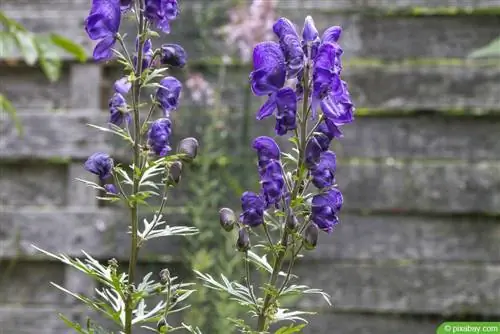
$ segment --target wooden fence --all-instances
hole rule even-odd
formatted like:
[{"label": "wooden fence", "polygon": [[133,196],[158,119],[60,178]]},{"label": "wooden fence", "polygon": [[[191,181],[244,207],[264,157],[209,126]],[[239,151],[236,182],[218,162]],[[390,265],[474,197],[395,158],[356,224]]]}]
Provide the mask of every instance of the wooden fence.
[{"label": "wooden fence", "polygon": [[[318,311],[319,315],[312,320],[308,333],[374,334],[391,333],[434,333],[439,323],[446,319],[500,319],[500,74],[500,63],[493,61],[467,61],[466,54],[496,38],[500,31],[500,3],[496,0],[280,0],[278,12],[300,24],[307,13],[313,16],[320,31],[332,24],[344,26],[345,76],[358,109],[356,122],[345,127],[345,138],[334,145],[339,158],[338,183],[345,196],[345,208],[341,216],[341,223],[331,236],[322,235],[319,248],[300,263],[297,270],[304,283],[323,288],[332,295],[334,307],[329,308],[317,299],[305,299],[300,306]],[[85,175],[81,163],[96,150],[111,151],[114,146],[106,135],[88,128],[86,123],[103,124],[108,116],[105,109],[113,81],[119,77],[112,68],[90,62],[82,65],[67,59],[60,82],[49,84],[39,69],[4,61],[0,68],[0,89],[15,105],[24,128],[24,137],[19,136],[10,120],[2,113],[0,128],[0,334],[60,334],[68,332],[57,318],[57,311],[79,316],[80,310],[75,302],[48,285],[50,280],[76,291],[92,291],[94,286],[72,270],[37,253],[30,245],[79,257],[81,248],[102,260],[112,257],[123,259],[128,245],[119,213],[98,203],[92,191],[73,179]],[[88,0],[3,0],[1,9],[36,32],[57,31],[92,49],[82,27],[90,5]],[[203,2],[184,0],[182,16],[174,24],[169,40],[182,43],[190,55],[190,67],[208,71],[219,62],[224,41],[214,35],[213,30],[196,24]],[[236,64],[229,69],[224,99],[236,111],[241,110],[249,71],[246,65]],[[143,255],[143,266],[179,259],[178,242],[153,244]],[[220,24],[227,15],[221,8],[209,24]],[[254,123],[253,133],[268,131]],[[256,110],[261,101],[254,97],[251,109]],[[180,112],[189,112],[189,101],[185,101]]]}]

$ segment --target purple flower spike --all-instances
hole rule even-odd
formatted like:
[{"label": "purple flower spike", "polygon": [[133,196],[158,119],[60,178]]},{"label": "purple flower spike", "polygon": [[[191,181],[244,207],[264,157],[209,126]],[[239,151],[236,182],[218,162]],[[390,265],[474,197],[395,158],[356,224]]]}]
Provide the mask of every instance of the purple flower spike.
[{"label": "purple flower spike", "polygon": [[278,144],[272,138],[265,136],[261,136],[256,138],[253,142],[252,146],[257,152],[259,164],[260,167],[264,167],[270,160],[280,160],[280,150]]},{"label": "purple flower spike", "polygon": [[101,181],[106,179],[111,176],[111,172],[113,167],[113,161],[108,154],[103,153],[95,153],[90,156],[87,160],[84,165],[84,169],[91,173],[98,175],[98,176]]},{"label": "purple flower spike", "polygon": [[169,142],[169,138],[171,134],[171,121],[167,118],[162,118],[153,122],[150,129],[148,133],[148,144],[151,148],[153,152],[157,155],[161,157],[166,156],[171,149]]},{"label": "purple flower spike", "polygon": [[337,43],[340,38],[342,32],[342,28],[339,26],[332,26],[325,30],[322,36],[321,41],[324,43]]},{"label": "purple flower spike", "polygon": [[251,87],[254,94],[258,96],[262,96],[270,94],[277,91],[284,86],[286,75],[285,59],[280,47],[276,42],[263,42],[256,45],[253,52],[253,70],[250,75]]},{"label": "purple flower spike", "polygon": [[242,210],[243,211],[240,215],[240,220],[243,224],[251,227],[255,227],[261,225],[264,221],[263,216],[266,205],[262,197],[252,192],[246,191],[248,192],[244,192],[241,198]]},{"label": "purple flower spike", "polygon": [[321,189],[332,186],[334,182],[336,167],[336,156],[332,151],[327,151],[322,153],[320,157],[320,161],[316,167],[311,170],[312,182],[317,188]]},{"label": "purple flower spike", "polygon": [[145,14],[148,19],[152,22],[156,24],[158,28],[162,30],[165,33],[170,33],[170,21],[176,19],[179,14],[179,9],[177,0],[145,0]]},{"label": "purple flower spike", "polygon": [[314,21],[311,16],[307,16],[305,20],[302,36],[304,41],[310,42],[314,41],[319,38],[319,35],[318,31],[315,26]]},{"label": "purple flower spike", "polygon": [[133,84],[128,81],[128,77],[124,77],[120,79],[116,81],[115,80],[114,87],[115,92],[125,95],[129,92]]},{"label": "purple flower spike", "polygon": [[325,193],[322,193],[314,196],[312,200],[312,213],[311,218],[314,223],[317,224],[320,229],[328,233],[332,231],[334,226],[339,222],[337,215],[341,209],[343,202],[343,197],[340,191],[334,188]]},{"label": "purple flower spike", "polygon": [[162,64],[180,68],[184,67],[187,61],[187,55],[184,49],[180,45],[174,44],[165,44],[161,46],[161,62]]},{"label": "purple flower spike", "polygon": [[287,77],[290,78],[296,77],[301,72],[302,72],[304,60],[304,54],[300,40],[295,27],[292,22],[285,18],[279,18],[273,26],[273,30],[278,37],[280,46],[282,49],[285,56],[287,71]]},{"label": "purple flower spike", "polygon": [[120,24],[121,17],[120,0],[93,0],[91,10],[85,21],[85,29],[90,39],[95,40],[100,40],[94,50],[93,56],[96,61],[108,60],[112,58],[112,49],[115,43]]},{"label": "purple flower spike", "polygon": [[125,98],[119,93],[115,93],[109,101],[110,118],[109,122],[118,126],[121,126],[124,121],[128,124],[130,122],[131,118],[130,114],[127,111],[127,104]]},{"label": "purple flower spike", "polygon": [[182,86],[179,80],[170,76],[166,77],[159,82],[162,87],[158,88],[156,95],[156,99],[159,104],[163,110],[166,117],[168,116],[170,111],[177,109],[179,102]]}]

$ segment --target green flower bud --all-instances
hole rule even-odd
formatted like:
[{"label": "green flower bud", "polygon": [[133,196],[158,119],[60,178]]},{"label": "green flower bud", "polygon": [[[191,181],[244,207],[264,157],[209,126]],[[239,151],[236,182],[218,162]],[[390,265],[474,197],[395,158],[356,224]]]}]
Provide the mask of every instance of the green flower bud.
[{"label": "green flower bud", "polygon": [[228,208],[223,208],[219,210],[220,220],[220,224],[223,229],[228,232],[232,230],[234,227],[236,221],[236,217],[234,211]]},{"label": "green flower bud", "polygon": [[175,185],[179,183],[181,179],[182,171],[183,166],[181,161],[175,161],[170,165],[169,172],[168,180],[171,184]]},{"label": "green flower bud", "polygon": [[303,244],[305,249],[308,250],[312,250],[316,247],[318,239],[319,231],[319,230],[318,226],[314,223],[309,223],[304,232],[303,237]]},{"label": "green flower bud", "polygon": [[165,268],[160,271],[160,275],[159,273],[161,283],[166,285],[169,284],[170,284],[171,279],[169,270]]},{"label": "green flower bud", "polygon": [[183,154],[186,156],[186,160],[190,161],[194,159],[197,155],[198,146],[199,146],[198,142],[195,138],[191,137],[189,137],[182,140],[181,141],[178,146],[177,153],[179,154]]},{"label": "green flower bud", "polygon": [[238,251],[245,252],[250,249],[250,240],[248,232],[249,231],[245,228],[240,228],[239,230],[237,242],[236,244]]},{"label": "green flower bud", "polygon": [[167,333],[168,327],[168,326],[165,319],[163,318],[162,318],[158,321],[157,325],[157,329],[159,333]]},{"label": "green flower bud", "polygon": [[296,231],[297,227],[298,227],[299,223],[295,215],[291,213],[287,216],[286,226],[289,231]]}]

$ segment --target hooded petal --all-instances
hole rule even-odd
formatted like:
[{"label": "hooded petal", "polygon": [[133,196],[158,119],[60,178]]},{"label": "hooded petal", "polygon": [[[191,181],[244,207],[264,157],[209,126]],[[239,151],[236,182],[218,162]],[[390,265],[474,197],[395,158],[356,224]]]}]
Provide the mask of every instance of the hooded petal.
[{"label": "hooded petal", "polygon": [[84,165],[84,169],[94,174],[98,175],[101,180],[103,180],[111,176],[111,171],[113,167],[113,161],[108,154],[99,152],[91,155],[87,160]]},{"label": "hooded petal", "polygon": [[154,153],[159,156],[166,156],[169,151],[171,151],[171,148],[169,144],[169,138],[171,134],[171,121],[167,118],[162,118],[153,122],[148,133],[148,144],[151,148]]},{"label": "hooded petal", "polygon": [[318,30],[317,30],[315,26],[314,21],[311,16],[307,16],[305,20],[304,26],[302,34],[303,40],[309,42],[315,41],[319,36]]},{"label": "hooded petal", "polygon": [[112,58],[113,54],[112,49],[115,43],[115,38],[111,36],[105,38],[98,43],[94,49],[93,56],[93,57],[95,61],[99,61],[108,60]]},{"label": "hooded petal", "polygon": [[282,17],[281,17],[274,23],[273,27],[273,31],[277,36],[280,39],[287,35],[293,35],[297,37],[298,40],[298,34],[294,25],[291,21],[286,18]]},{"label": "hooded petal", "polygon": [[106,37],[113,36],[118,32],[121,18],[120,0],[93,0],[89,16],[85,21],[85,28],[90,38],[94,40],[100,39]]},{"label": "hooded petal", "polygon": [[295,93],[291,88],[287,87],[282,89],[278,92],[276,96],[277,112],[276,117],[277,121],[276,126],[276,133],[279,135],[284,135],[287,131],[296,129],[297,97]]},{"label": "hooded petal", "polygon": [[187,55],[184,49],[180,45],[174,44],[165,44],[161,46],[161,63],[165,65],[169,65],[175,67],[179,67],[181,68],[185,66],[187,59]]},{"label": "hooded petal", "polygon": [[340,38],[342,32],[342,28],[339,26],[332,26],[325,30],[323,34],[321,39],[323,43],[337,43]]},{"label": "hooded petal", "polygon": [[166,77],[159,82],[162,87],[158,88],[156,95],[156,99],[164,111],[166,115],[171,111],[177,109],[182,88],[182,85],[179,80],[170,76]]},{"label": "hooded petal", "polygon": [[261,42],[255,47],[253,53],[253,65],[254,71],[250,74],[250,78],[252,89],[255,95],[260,96],[270,94],[278,90],[284,86],[286,75],[285,59],[280,47],[276,42]]},{"label": "hooded petal", "polygon": [[115,80],[114,87],[115,92],[125,95],[130,91],[132,85],[131,82],[128,81],[128,77],[124,77],[120,79],[116,81]]},{"label": "hooded petal", "polygon": [[326,151],[321,154],[320,161],[316,167],[311,171],[312,178],[312,182],[317,188],[321,189],[332,186],[334,182],[336,167],[336,157],[334,153],[330,151]]},{"label": "hooded petal", "polygon": [[252,148],[256,150],[258,155],[259,165],[262,166],[266,164],[270,160],[280,160],[280,150],[278,144],[270,137],[264,136],[260,136],[253,141]]}]

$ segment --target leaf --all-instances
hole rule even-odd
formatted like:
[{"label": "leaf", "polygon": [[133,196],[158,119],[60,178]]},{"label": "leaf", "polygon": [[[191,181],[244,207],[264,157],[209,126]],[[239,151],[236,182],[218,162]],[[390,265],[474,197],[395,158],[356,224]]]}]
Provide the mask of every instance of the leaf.
[{"label": "leaf", "polygon": [[14,34],[17,44],[23,56],[24,60],[29,66],[33,66],[36,62],[39,56],[38,51],[34,37],[32,33],[28,32],[20,31],[16,31]]},{"label": "leaf", "polygon": [[0,94],[0,112],[4,112],[8,114],[12,119],[18,132],[21,137],[23,134],[23,130],[22,125],[17,115],[16,109],[14,107],[11,103],[4,95]]},{"label": "leaf", "polygon": [[85,49],[80,45],[75,43],[71,40],[61,35],[52,33],[50,36],[52,43],[56,46],[62,49],[68,53],[72,55],[81,62],[85,62],[87,59],[87,54]]},{"label": "leaf", "polygon": [[474,51],[467,56],[470,58],[500,58],[500,37],[498,37],[498,38],[494,40],[489,44],[481,48]]},{"label": "leaf", "polygon": [[18,48],[16,39],[15,38],[14,34],[8,31],[0,31],[0,58],[3,59],[11,58],[16,55],[15,54],[15,50]]},{"label": "leaf", "polygon": [[60,77],[62,65],[61,61],[58,59],[54,59],[40,58],[39,63],[41,68],[46,76],[50,82],[56,82]]},{"label": "leaf", "polygon": [[296,326],[293,324],[291,324],[291,325],[287,327],[283,327],[276,331],[275,334],[285,334],[300,333],[302,329],[306,326],[305,324],[301,324]]}]

